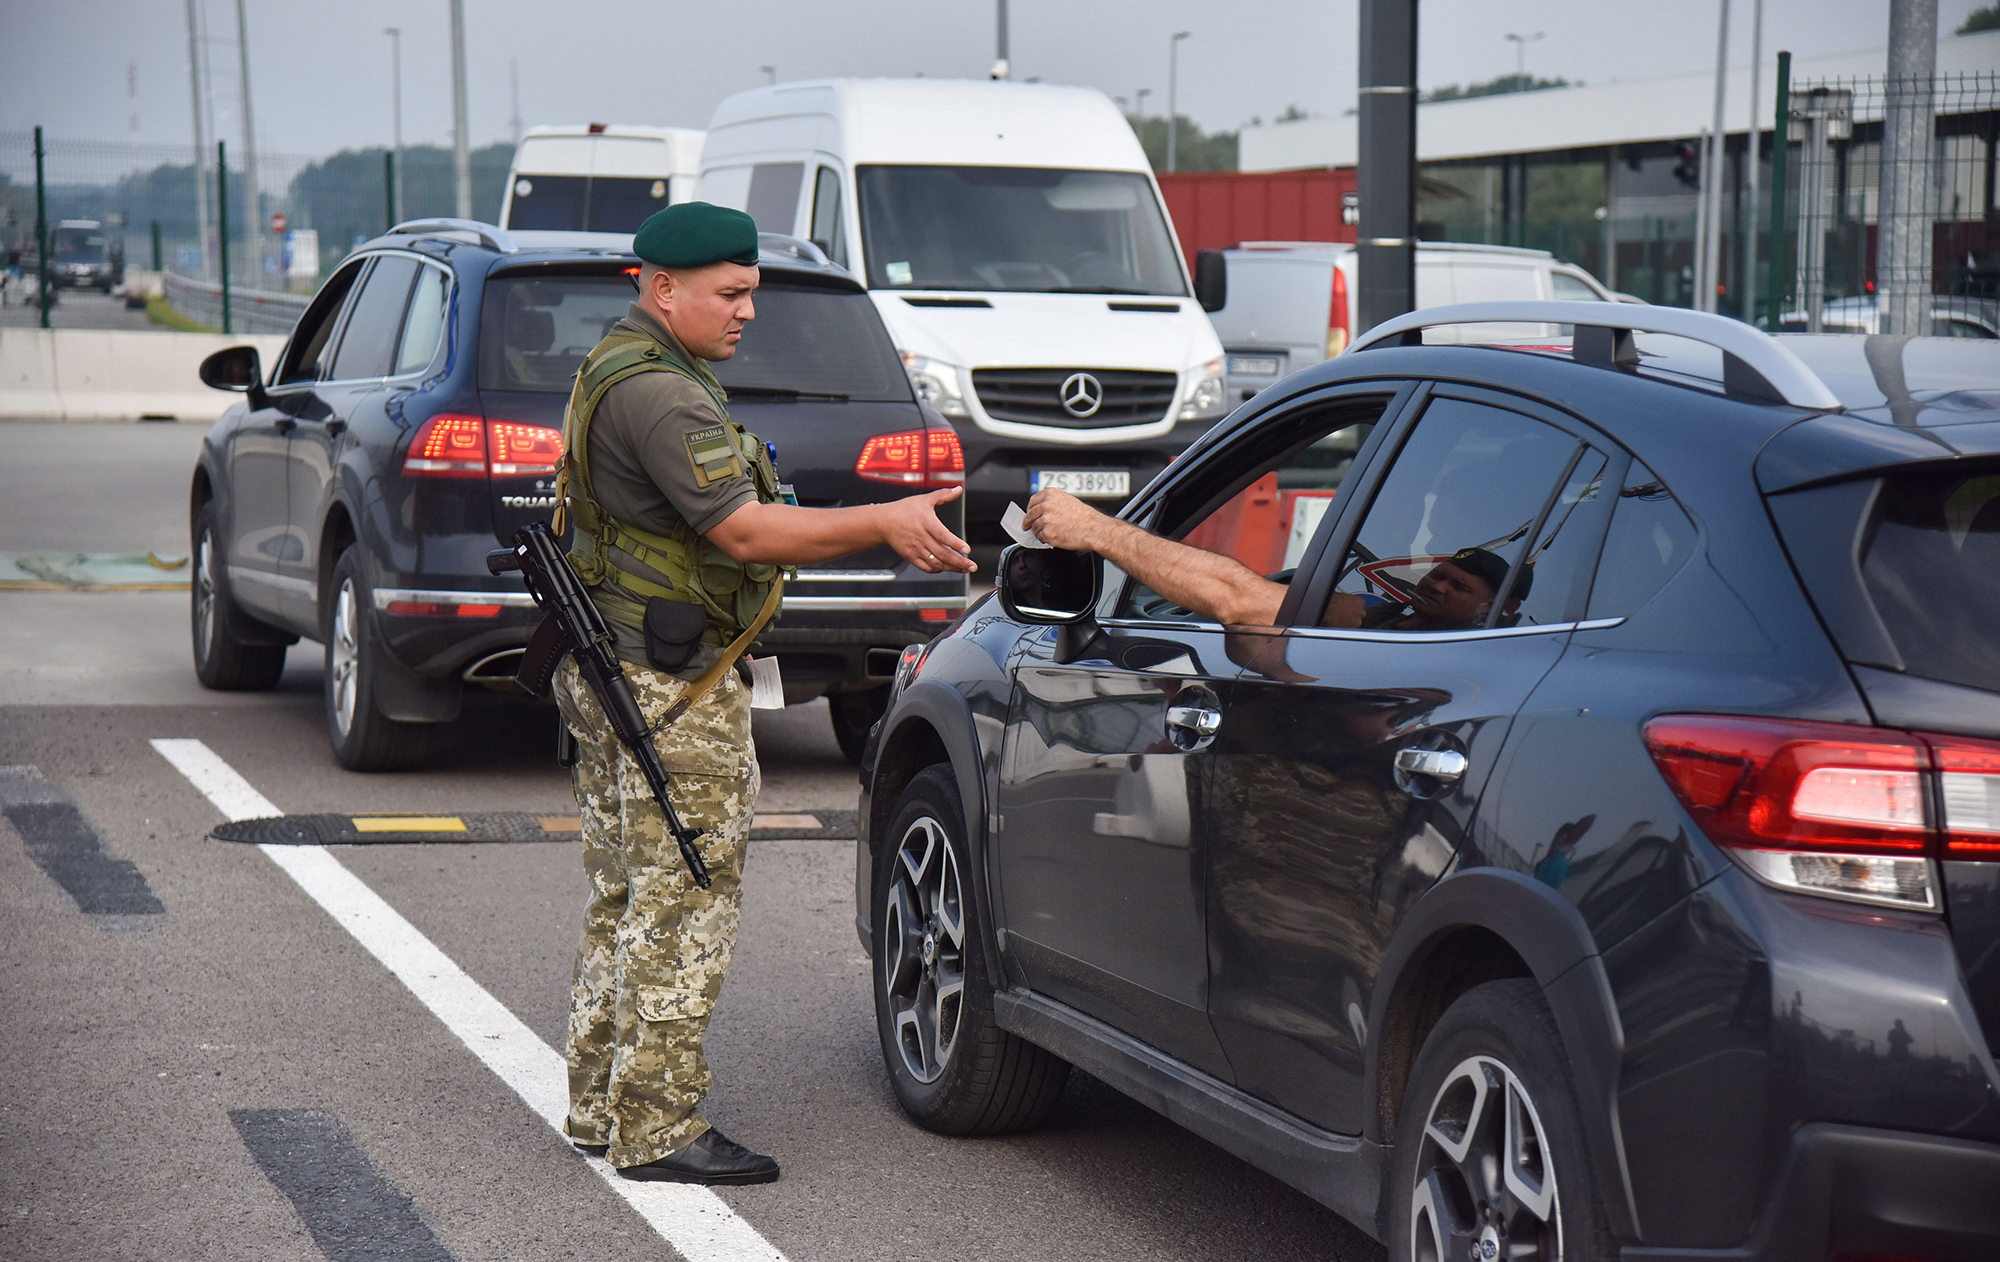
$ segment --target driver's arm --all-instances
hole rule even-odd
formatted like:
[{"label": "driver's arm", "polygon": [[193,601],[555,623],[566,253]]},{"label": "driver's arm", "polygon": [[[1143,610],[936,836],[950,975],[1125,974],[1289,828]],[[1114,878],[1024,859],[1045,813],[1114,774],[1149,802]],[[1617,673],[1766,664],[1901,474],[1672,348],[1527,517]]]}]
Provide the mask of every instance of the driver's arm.
[{"label": "driver's arm", "polygon": [[1039,492],[1030,500],[1023,524],[1045,542],[1064,550],[1097,552],[1164,598],[1224,625],[1274,626],[1288,588],[1264,578],[1232,558],[1162,538],[1096,510],[1063,491],[1050,489]]}]

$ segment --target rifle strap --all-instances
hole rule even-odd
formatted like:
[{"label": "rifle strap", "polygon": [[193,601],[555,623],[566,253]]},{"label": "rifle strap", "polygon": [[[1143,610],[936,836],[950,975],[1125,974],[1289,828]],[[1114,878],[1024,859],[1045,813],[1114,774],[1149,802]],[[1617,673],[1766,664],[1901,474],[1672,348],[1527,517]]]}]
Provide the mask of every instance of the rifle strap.
[{"label": "rifle strap", "polygon": [[689,687],[668,709],[658,724],[651,731],[655,733],[668,727],[717,684],[747,650],[754,639],[769,623],[777,613],[782,597],[783,583],[781,579],[774,583],[755,619]]}]

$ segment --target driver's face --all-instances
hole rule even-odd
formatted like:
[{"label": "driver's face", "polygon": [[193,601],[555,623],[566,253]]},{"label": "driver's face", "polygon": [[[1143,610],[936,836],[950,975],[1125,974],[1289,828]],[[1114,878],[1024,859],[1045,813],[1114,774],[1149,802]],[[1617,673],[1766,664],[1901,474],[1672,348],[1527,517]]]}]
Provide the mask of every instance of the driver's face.
[{"label": "driver's face", "polygon": [[1417,612],[1434,621],[1442,623],[1460,623],[1475,620],[1490,606],[1495,594],[1485,580],[1447,561],[1439,561],[1417,584],[1412,604]]}]

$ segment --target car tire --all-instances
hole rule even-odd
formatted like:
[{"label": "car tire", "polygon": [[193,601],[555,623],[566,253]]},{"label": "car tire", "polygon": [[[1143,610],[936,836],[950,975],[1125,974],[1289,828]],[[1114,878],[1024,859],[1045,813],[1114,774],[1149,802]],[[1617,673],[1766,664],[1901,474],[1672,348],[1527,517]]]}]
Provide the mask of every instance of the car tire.
[{"label": "car tire", "polygon": [[[191,634],[194,664],[199,682],[206,688],[221,691],[259,691],[274,688],[283,673],[287,649],[282,633],[258,623],[234,603],[227,579],[227,567],[217,531],[215,503],[211,499],[197,510],[191,528]],[[279,639],[279,643],[245,642],[246,631],[255,639]]]},{"label": "car tire", "polygon": [[382,714],[375,700],[375,683],[383,648],[375,631],[370,592],[364,576],[359,545],[350,545],[339,558],[325,592],[321,614],[325,652],[324,691],[327,728],[337,763],[350,770],[372,772],[411,770],[422,765],[430,754],[436,725],[395,721]]},{"label": "car tire", "polygon": [[1417,1056],[1403,1104],[1393,1154],[1390,1257],[1398,1261],[1529,1255],[1552,1262],[1591,1262],[1618,1257],[1618,1248],[1606,1225],[1602,1197],[1585,1147],[1580,1108],[1555,1020],[1536,982],[1515,977],[1479,985],[1462,996],[1439,1018]]},{"label": "car tire", "polygon": [[861,691],[828,693],[828,704],[836,740],[842,753],[851,764],[860,766],[870,732],[886,711],[890,690],[888,684]]},{"label": "car tire", "polygon": [[938,764],[921,771],[898,798],[876,859],[873,896],[874,992],[882,1051],[894,1091],[905,1112],[924,1129],[951,1135],[1006,1134],[1035,1128],[1047,1120],[1066,1084],[1071,1066],[1051,1053],[998,1027],[992,1005],[1000,970],[988,952],[975,894],[964,878],[972,874],[958,789],[949,765]]}]

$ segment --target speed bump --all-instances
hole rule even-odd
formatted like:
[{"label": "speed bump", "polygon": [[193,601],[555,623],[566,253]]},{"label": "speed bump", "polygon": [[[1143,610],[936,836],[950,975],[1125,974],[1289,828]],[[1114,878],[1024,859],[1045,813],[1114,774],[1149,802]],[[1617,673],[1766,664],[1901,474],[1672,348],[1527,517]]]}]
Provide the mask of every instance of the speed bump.
[{"label": "speed bump", "polygon": [[[209,835],[216,840],[249,844],[306,845],[353,845],[357,844],[574,842],[580,839],[581,823],[577,815],[544,815],[521,812],[466,812],[448,815],[376,814],[304,814],[249,819],[218,824]],[[849,810],[817,810],[812,812],[760,813],[752,817],[752,840],[850,840],[857,836],[857,814]]]}]

